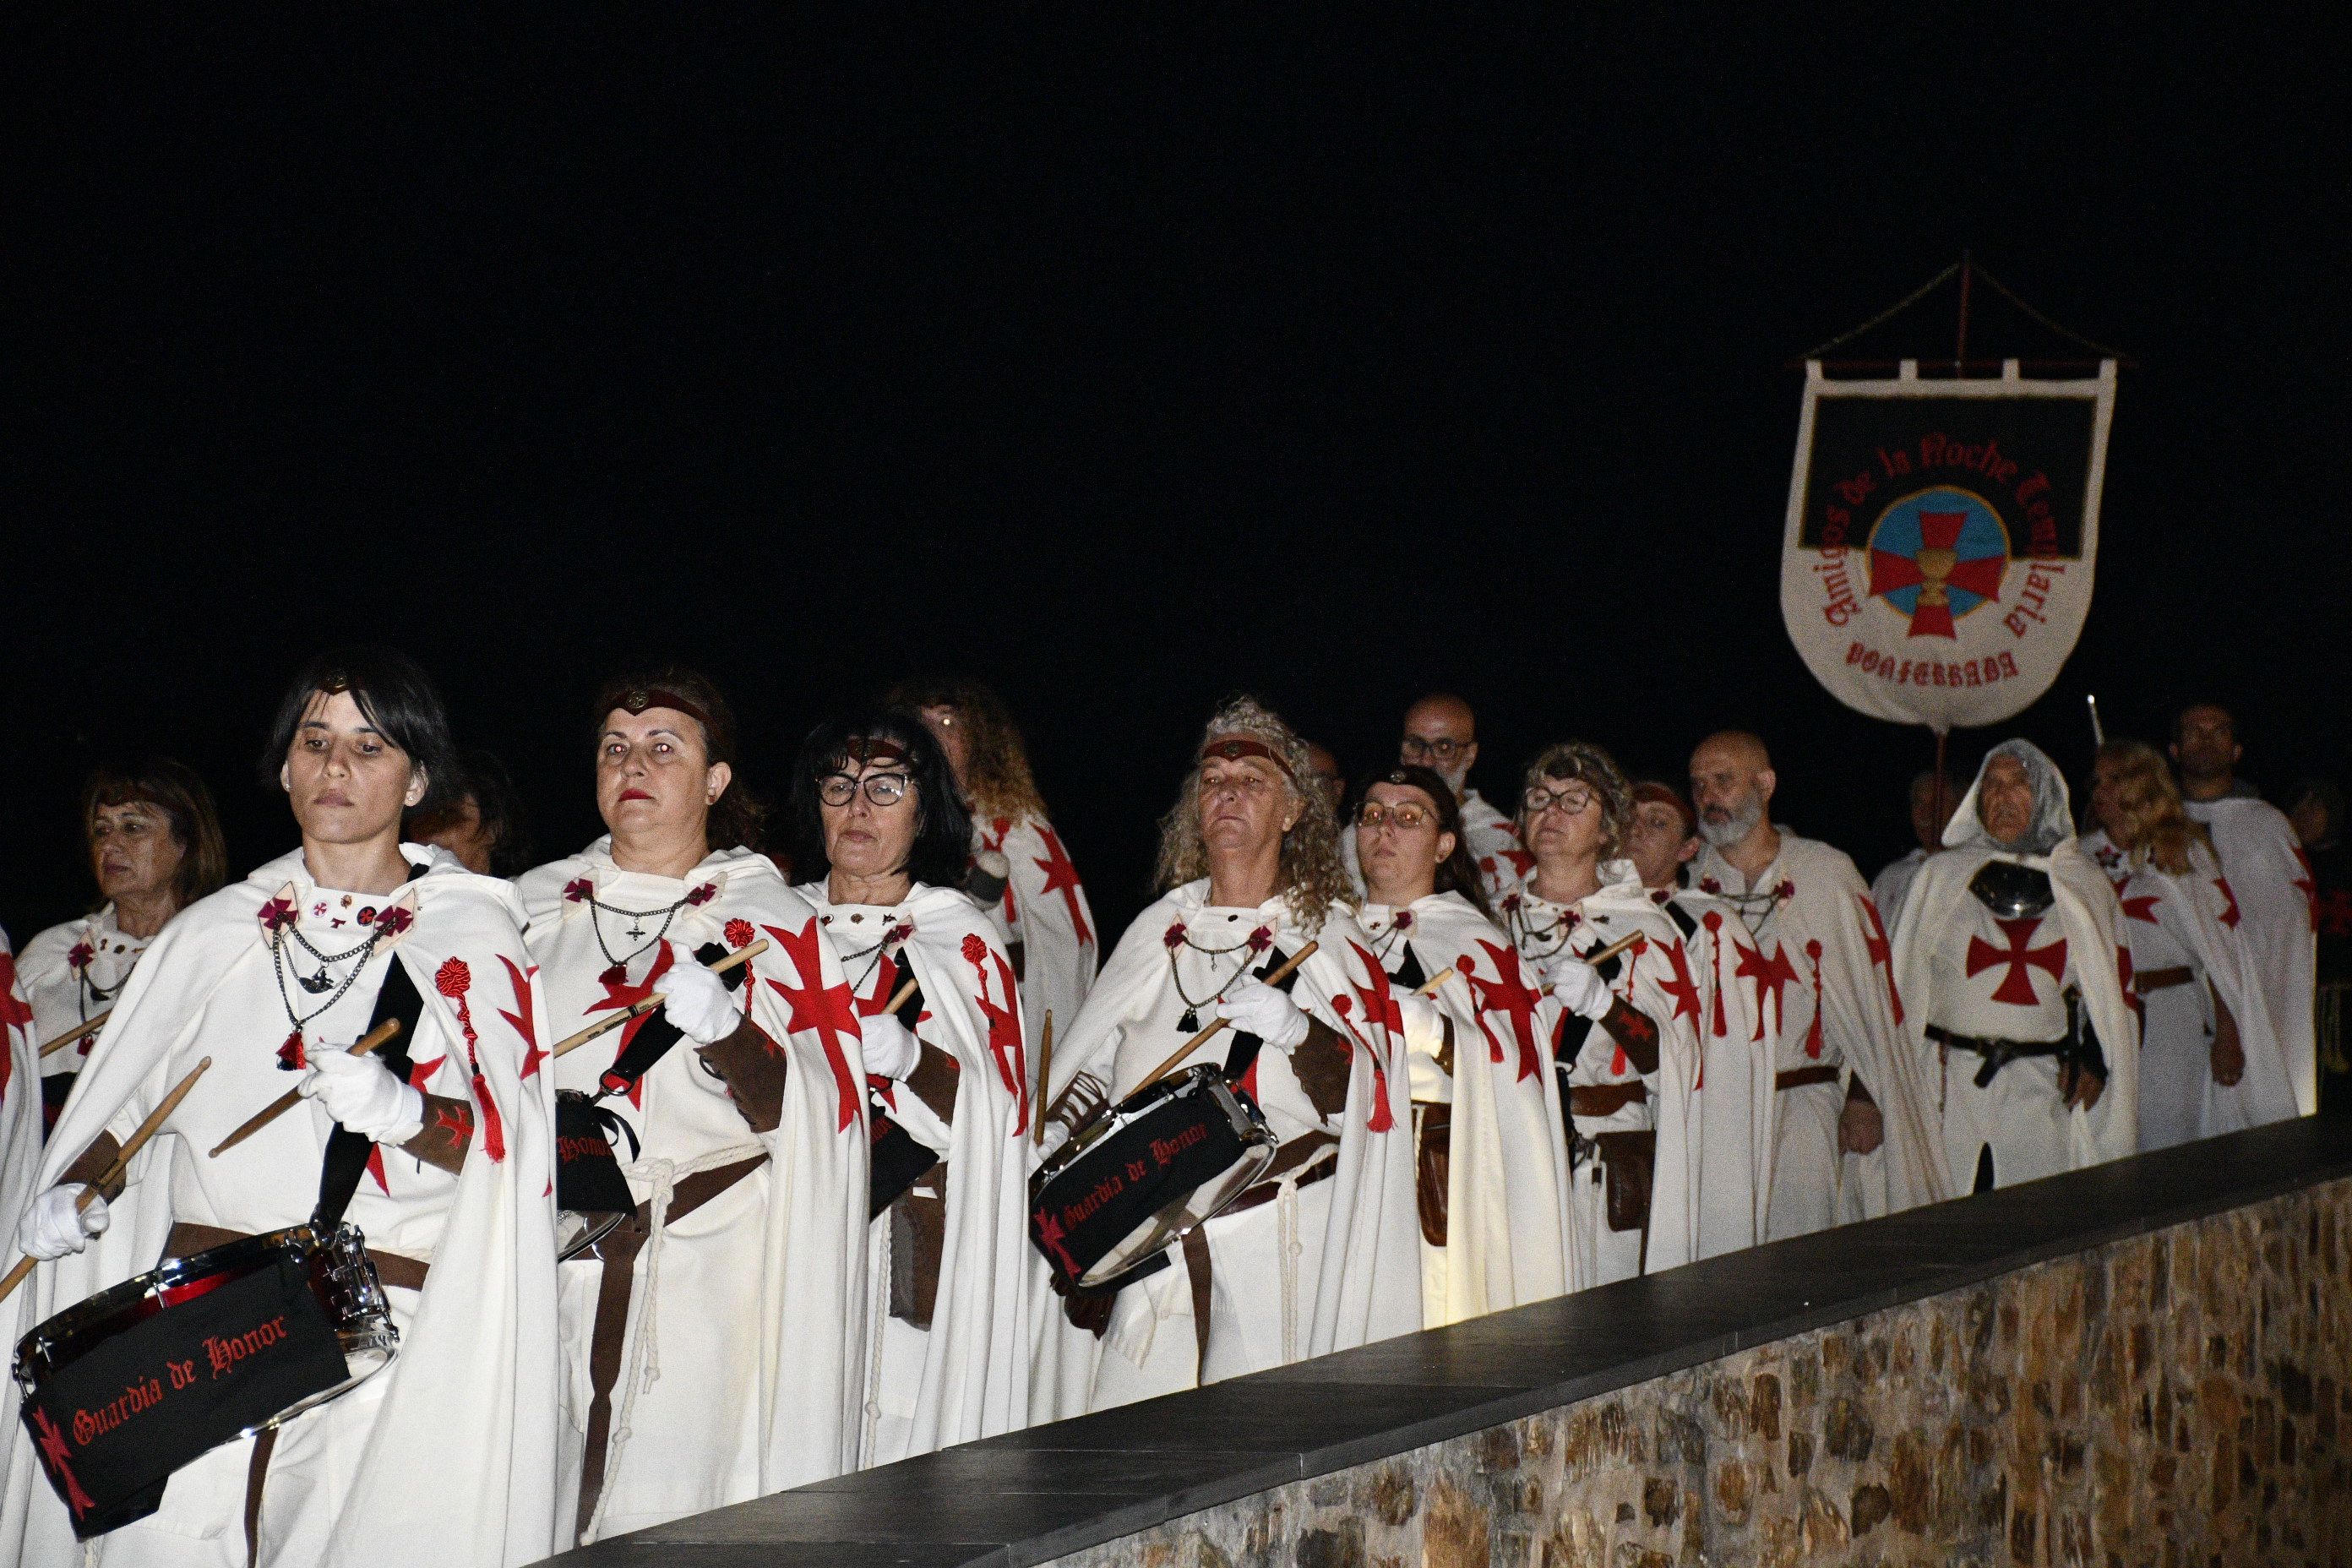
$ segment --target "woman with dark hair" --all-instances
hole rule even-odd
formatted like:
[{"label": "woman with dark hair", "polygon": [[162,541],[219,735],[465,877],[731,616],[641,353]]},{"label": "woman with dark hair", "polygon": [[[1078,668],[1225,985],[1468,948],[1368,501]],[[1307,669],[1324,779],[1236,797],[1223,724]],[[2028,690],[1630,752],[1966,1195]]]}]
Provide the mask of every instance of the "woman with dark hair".
[{"label": "woman with dark hair", "polygon": [[[1566,1289],[1568,1166],[1559,1089],[1541,1061],[1553,1010],[1523,973],[1510,942],[1486,914],[1483,878],[1469,852],[1457,798],[1442,775],[1423,765],[1399,763],[1364,782],[1352,830],[1368,899],[1357,914],[1399,998],[1409,1047],[1424,1326],[1432,1327],[1560,1294]],[[1412,993],[1447,972],[1429,1002]]]},{"label": "woman with dark hair", "polygon": [[437,812],[412,814],[406,830],[411,840],[448,849],[469,871],[513,879],[531,866],[532,846],[526,815],[505,766],[493,752],[471,749],[461,754],[449,797]]},{"label": "woman with dark hair", "polygon": [[[722,692],[699,674],[677,668],[609,681],[594,700],[596,801],[609,832],[583,849],[519,879],[552,1031],[559,1037],[657,999],[661,1007],[553,1063],[566,1136],[612,1144],[629,1207],[619,1216],[567,1161],[555,1193],[570,1247],[585,1239],[592,1212],[611,1229],[561,1267],[567,1436],[558,1483],[566,1543],[584,1543],[838,1474],[856,1466],[864,1381],[867,1151],[859,1037],[838,957],[811,907],[741,836],[758,825],[737,766],[737,724]],[[769,945],[722,981],[703,965],[763,940]]]},{"label": "woman with dark hair", "polygon": [[1033,1053],[1049,1012],[1066,1029],[1094,981],[1098,960],[1097,940],[1084,888],[1034,782],[1022,735],[1002,700],[988,686],[970,679],[930,679],[900,683],[885,699],[889,706],[916,712],[940,745],[971,813],[974,874],[967,888],[979,896],[1003,879],[992,903],[1020,980],[1026,1027]]},{"label": "woman with dark hair", "polygon": [[2160,753],[2145,742],[2118,739],[2103,743],[2095,759],[2091,812],[2099,826],[2080,845],[2116,887],[2140,1025],[2137,1147],[2147,1152],[2297,1114],[2294,1091],[2255,952],[2242,932],[2236,900],[2205,826],[2188,817],[2172,772]]},{"label": "woman with dark hair", "polygon": [[[26,943],[16,971],[33,1014],[33,1035],[45,1043],[108,1012],[147,946],[174,914],[219,889],[226,875],[225,846],[210,793],[196,773],[176,761],[155,757],[127,766],[103,766],[92,774],[82,791],[80,820],[100,903],[92,913],[44,931]],[[93,1030],[41,1061],[46,1119],[52,1123],[101,1032]]]},{"label": "woman with dark hair", "polygon": [[[122,1500],[103,1553],[127,1563],[400,1564],[423,1560],[497,1568],[553,1550],[557,1378],[551,1107],[538,1047],[545,1037],[512,889],[398,837],[403,811],[429,802],[450,752],[439,699],[421,669],[397,652],[362,647],[311,661],[281,704],[264,772],[289,797],[301,845],[180,913],[149,948],[63,1115],[15,1238],[26,1256],[46,1261],[0,1313],[9,1339],[155,1264],[299,1226],[364,1247],[398,1333],[399,1355],[364,1384],[252,1436],[232,1437],[176,1469],[149,1500]],[[11,1384],[0,1562],[58,1563],[78,1559],[69,1516],[17,1419]],[[92,1192],[126,1139],[203,1058],[210,1065],[122,1176]],[[232,1147],[230,1134],[290,1087],[302,1096],[293,1110]],[[372,1055],[349,1050],[374,1026],[397,1021],[400,1030]]]},{"label": "woman with dark hair", "polygon": [[[1623,858],[1634,806],[1631,784],[1606,752],[1585,742],[1566,742],[1545,748],[1525,772],[1517,826],[1536,864],[1520,887],[1503,899],[1501,911],[1519,958],[1559,1008],[1552,1052],[1570,1102],[1571,1289],[1608,1283],[1691,1260],[1695,1247],[1690,1200],[1690,1099],[1697,1079],[1699,996],[1675,923],[1650,900],[1632,860]],[[1637,933],[1644,941],[1596,966],[1586,956]]]},{"label": "woman with dark hair", "polygon": [[801,748],[792,777],[792,816],[802,888],[839,951],[861,1019],[874,1115],[883,1120],[875,1141],[870,1324],[876,1364],[869,1392],[862,1462],[872,1466],[1026,1425],[1031,1331],[1026,1297],[1032,1268],[1025,1234],[1032,1091],[1016,980],[1009,953],[986,915],[959,889],[971,843],[970,822],[944,754],[917,716],[887,710],[820,724]]}]

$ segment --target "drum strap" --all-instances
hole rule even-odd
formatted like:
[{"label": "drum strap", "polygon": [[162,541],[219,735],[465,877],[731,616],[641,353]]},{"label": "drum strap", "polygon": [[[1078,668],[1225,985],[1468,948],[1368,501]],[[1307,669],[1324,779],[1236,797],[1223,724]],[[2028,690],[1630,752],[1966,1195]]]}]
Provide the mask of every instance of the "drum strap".
[{"label": "drum strap", "polygon": [[[1264,1044],[1260,1037],[1235,1029],[1223,1070],[1228,1084],[1238,1085],[1254,1066]],[[1278,967],[1288,962],[1288,956],[1276,948],[1269,951],[1255,973],[1257,979],[1267,980]],[[1276,988],[1288,994],[1294,989],[1297,977],[1295,972],[1281,981]]]},{"label": "drum strap", "polygon": [[[664,1009],[643,1018],[611,1067],[600,1075],[599,1086],[604,1097],[625,1094],[684,1037]],[[705,966],[727,956],[728,950],[718,942],[705,942],[693,956]],[[730,991],[741,987],[747,967],[740,965],[720,977]]]},{"label": "drum strap", "polygon": [[[322,1162],[318,1203],[311,1221],[326,1233],[339,1226],[375,1146],[372,1140],[337,1125],[329,1136]],[[408,1048],[415,1038],[423,1006],[421,997],[398,953],[394,953],[378,993],[370,1025],[371,1029],[394,1018],[402,1025],[400,1033],[376,1055],[405,1084],[413,1068]]]}]

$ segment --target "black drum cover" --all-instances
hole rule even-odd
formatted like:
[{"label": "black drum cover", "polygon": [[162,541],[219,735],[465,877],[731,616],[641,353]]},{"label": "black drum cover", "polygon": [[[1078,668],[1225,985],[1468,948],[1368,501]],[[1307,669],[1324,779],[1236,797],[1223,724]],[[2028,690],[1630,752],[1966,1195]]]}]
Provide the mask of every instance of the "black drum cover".
[{"label": "black drum cover", "polygon": [[634,1136],[624,1121],[578,1090],[563,1090],[557,1093],[557,1205],[562,1210],[583,1214],[631,1213],[636,1205],[622,1172],[612,1142],[616,1133],[630,1140],[635,1159]]},{"label": "black drum cover", "polygon": [[1031,1238],[1061,1288],[1074,1287],[1093,1266],[1153,1217],[1173,1196],[1189,1194],[1230,1171],[1244,1156],[1247,1146],[1234,1120],[1213,1095],[1198,1092],[1176,1095],[1107,1137],[1098,1149],[1088,1151],[1088,1164],[1099,1170],[1097,1180],[1084,1191],[1055,1192],[1050,1205],[1042,1194],[1030,1216]]},{"label": "black drum cover", "polygon": [[49,1479],[69,1510],[77,1539],[87,1540],[153,1512],[171,1473],[245,1430],[268,1423],[301,1401],[348,1380],[344,1352],[299,1261],[278,1255],[249,1273],[194,1280],[168,1293],[136,1328],[103,1339],[54,1371],[26,1394],[20,1414]]}]

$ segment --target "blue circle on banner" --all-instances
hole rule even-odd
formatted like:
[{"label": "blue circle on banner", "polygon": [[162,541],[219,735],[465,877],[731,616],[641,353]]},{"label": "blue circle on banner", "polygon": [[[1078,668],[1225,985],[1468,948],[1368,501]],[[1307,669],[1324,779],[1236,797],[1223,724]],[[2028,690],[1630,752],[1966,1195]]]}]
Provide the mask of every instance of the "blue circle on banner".
[{"label": "blue circle on banner", "polygon": [[1939,486],[1899,499],[1882,513],[1870,536],[1871,593],[1910,621],[1910,636],[1955,636],[1954,621],[1998,597],[2010,554],[2008,531],[1993,508],[1976,493],[1958,487]]}]

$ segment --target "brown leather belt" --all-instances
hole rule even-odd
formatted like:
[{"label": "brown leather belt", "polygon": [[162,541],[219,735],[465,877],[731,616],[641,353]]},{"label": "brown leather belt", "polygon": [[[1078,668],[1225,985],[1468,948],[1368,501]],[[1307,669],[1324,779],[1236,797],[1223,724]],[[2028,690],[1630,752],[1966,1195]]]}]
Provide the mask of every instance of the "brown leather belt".
[{"label": "brown leather belt", "polygon": [[[163,1254],[168,1258],[184,1258],[247,1238],[252,1234],[192,1222],[177,1222],[169,1234]],[[370,1247],[364,1254],[374,1266],[383,1286],[421,1291],[430,1266],[423,1261]]]},{"label": "brown leather belt", "polygon": [[1819,1084],[1834,1083],[1842,1077],[1843,1068],[1832,1065],[1816,1065],[1775,1073],[1774,1089],[1776,1092]]},{"label": "brown leather belt", "polygon": [[[633,1215],[583,1253],[604,1261],[591,1338],[590,1370],[592,1387],[575,1536],[583,1533],[594,1512],[604,1484],[612,1415],[612,1392],[619,1374],[634,1279],[634,1259],[651,1237],[651,1205],[642,1202]],[[674,1184],[664,1224],[675,1223],[714,1199],[767,1162],[764,1152],[733,1163],[689,1174]]]},{"label": "brown leather belt", "polygon": [[[1217,1218],[1261,1206],[1278,1195],[1283,1179],[1327,1149],[1336,1149],[1339,1138],[1329,1133],[1315,1132],[1283,1142],[1264,1177],[1219,1211]],[[1181,1251],[1188,1271],[1194,1318],[1196,1349],[1202,1366],[1205,1365],[1213,1297],[1212,1261],[1204,1223],[1187,1233],[1181,1242]],[[1337,1157],[1297,1178],[1294,1188],[1313,1184],[1336,1174]]]},{"label": "brown leather belt", "polygon": [[1570,1109],[1572,1115],[1596,1119],[1610,1117],[1629,1104],[1646,1103],[1649,1098],[1645,1085],[1638,1080],[1624,1083],[1595,1086],[1571,1086],[1570,1092]]},{"label": "brown leather belt", "polygon": [[2134,989],[2141,995],[2162,990],[2192,984],[2195,977],[2194,970],[2186,964],[2136,973],[2133,979]]}]

